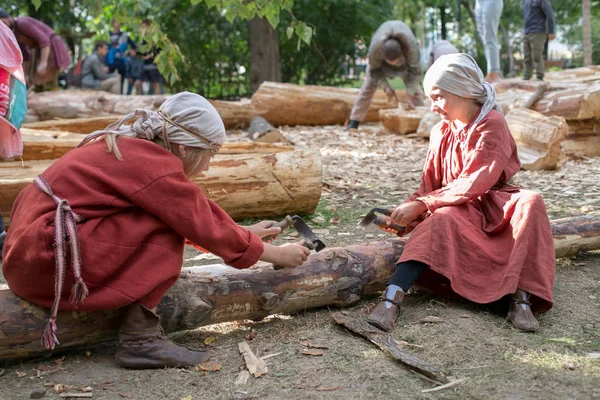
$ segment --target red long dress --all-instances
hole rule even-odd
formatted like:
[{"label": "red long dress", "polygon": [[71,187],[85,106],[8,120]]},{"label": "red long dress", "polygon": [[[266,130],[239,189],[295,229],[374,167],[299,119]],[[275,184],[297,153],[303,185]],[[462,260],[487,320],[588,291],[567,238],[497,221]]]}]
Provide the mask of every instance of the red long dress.
[{"label": "red long dress", "polygon": [[[67,200],[74,211],[86,219],[77,225],[82,257],[82,277],[91,293],[77,309],[85,311],[116,309],[137,301],[150,308],[155,307],[165,292],[179,277],[183,260],[184,237],[223,258],[226,263],[236,268],[246,268],[256,263],[263,250],[263,245],[258,236],[239,226],[215,203],[205,198],[197,186],[185,176],[181,160],[156,144],[144,140],[121,137],[118,141],[124,160],[120,161],[108,152],[105,142],[101,140],[70,152],[52,164],[42,175],[57,196]],[[11,290],[20,297],[39,305],[50,308],[54,298],[55,259],[53,246],[56,205],[51,198],[30,184],[19,195],[13,206],[10,229],[7,235],[4,250],[3,273]],[[71,270],[67,269],[64,289],[59,310],[72,310],[76,307],[69,302],[69,291],[74,280]]]},{"label": "red long dress", "polygon": [[537,193],[505,184],[520,168],[516,145],[503,116],[493,109],[468,137],[469,126],[455,134],[446,122],[441,122],[432,130],[430,145],[423,172],[421,186],[408,201],[419,200],[425,203],[430,213],[412,231],[399,262],[411,260],[423,262],[430,267],[416,283],[421,286],[434,291],[444,291],[449,285],[452,291],[476,303],[490,303],[519,289],[532,293],[532,306],[535,312],[549,310],[552,305],[552,291],[555,274],[555,261],[553,240],[550,224],[542,197]]}]

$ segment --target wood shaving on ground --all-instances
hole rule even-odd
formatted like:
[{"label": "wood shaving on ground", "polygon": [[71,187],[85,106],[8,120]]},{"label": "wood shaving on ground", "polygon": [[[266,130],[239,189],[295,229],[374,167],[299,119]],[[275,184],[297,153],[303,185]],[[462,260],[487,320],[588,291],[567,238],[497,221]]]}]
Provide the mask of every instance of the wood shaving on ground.
[{"label": "wood shaving on ground", "polygon": [[421,393],[427,393],[441,390],[449,388],[459,384],[469,379],[467,378],[462,378],[450,382],[446,384],[429,389],[421,390]]},{"label": "wood shaving on ground", "polygon": [[250,348],[247,342],[243,341],[245,342],[238,343],[239,352],[241,353],[245,360],[248,371],[256,377],[262,376],[268,372],[268,369],[266,363],[255,355]]}]

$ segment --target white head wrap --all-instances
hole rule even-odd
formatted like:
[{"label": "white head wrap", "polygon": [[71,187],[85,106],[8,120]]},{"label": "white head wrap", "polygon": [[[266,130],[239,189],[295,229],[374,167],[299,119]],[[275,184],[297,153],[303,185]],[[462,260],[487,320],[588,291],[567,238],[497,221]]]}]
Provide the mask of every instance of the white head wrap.
[{"label": "white head wrap", "polygon": [[[144,139],[152,141],[157,137],[163,140],[169,151],[172,143],[207,149],[216,154],[226,138],[226,131],[222,120],[216,109],[202,96],[188,92],[182,92],[168,98],[156,112],[143,109],[138,109],[106,127],[105,129],[96,131],[86,136],[77,146],[80,147],[92,140],[106,134],[114,134],[124,136]],[[133,120],[132,125],[123,125]]]},{"label": "white head wrap", "polygon": [[425,76],[423,84],[424,91],[427,97],[433,88],[437,88],[461,97],[472,99],[476,99],[479,103],[483,105],[479,115],[471,126],[471,131],[493,108],[502,114],[502,110],[496,102],[496,92],[494,87],[485,81],[483,74],[473,58],[469,55],[464,53],[457,53],[440,56],[428,70]]}]

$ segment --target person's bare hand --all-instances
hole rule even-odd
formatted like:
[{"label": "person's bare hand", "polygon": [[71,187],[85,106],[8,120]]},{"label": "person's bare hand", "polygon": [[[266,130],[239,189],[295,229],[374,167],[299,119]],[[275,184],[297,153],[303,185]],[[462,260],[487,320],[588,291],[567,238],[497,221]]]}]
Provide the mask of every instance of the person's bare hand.
[{"label": "person's bare hand", "polygon": [[551,40],[555,39],[555,35],[554,33],[550,33],[549,35],[548,33],[548,40]]},{"label": "person's bare hand", "polygon": [[310,254],[310,249],[303,246],[304,242],[303,240],[297,243],[289,243],[278,247],[278,261],[275,263],[286,268],[294,268],[298,266],[303,264],[307,259]]},{"label": "person's bare hand", "polygon": [[277,235],[282,231],[280,227],[275,227],[276,221],[265,220],[258,223],[254,225],[245,227],[247,229],[254,233],[262,239],[266,237],[268,238],[265,242],[270,243],[277,238]]},{"label": "person's bare hand", "polygon": [[392,222],[402,226],[406,226],[416,219],[420,215],[427,210],[427,206],[422,202],[417,200],[401,204],[395,209],[390,218],[390,222]]},{"label": "person's bare hand", "polygon": [[43,62],[40,62],[38,65],[36,70],[37,74],[42,75],[46,73],[47,69],[47,63]]},{"label": "person's bare hand", "polygon": [[414,109],[419,106],[423,106],[424,105],[423,96],[419,93],[418,93],[413,96],[407,94],[405,98],[409,109]]},{"label": "person's bare hand", "polygon": [[109,72],[109,68],[106,66],[103,68],[105,73],[108,73]]}]

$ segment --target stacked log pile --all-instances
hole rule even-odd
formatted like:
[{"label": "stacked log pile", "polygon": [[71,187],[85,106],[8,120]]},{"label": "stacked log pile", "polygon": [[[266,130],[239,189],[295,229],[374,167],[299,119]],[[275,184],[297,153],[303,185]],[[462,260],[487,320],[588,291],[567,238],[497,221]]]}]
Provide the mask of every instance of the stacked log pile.
[{"label": "stacked log pile", "polygon": [[[314,212],[320,198],[322,185],[322,173],[320,153],[318,149],[296,149],[291,146],[262,143],[243,143],[226,143],[218,154],[213,157],[209,170],[195,180],[202,192],[210,199],[216,202],[235,219],[241,219],[249,217],[276,217],[288,214],[306,214]],[[35,177],[49,167],[55,159],[74,149],[83,136],[79,134],[65,132],[32,130],[24,128],[23,132],[24,150],[24,162],[0,162],[0,207],[3,211],[5,222],[10,223],[8,216],[18,193],[31,183]]]}]

